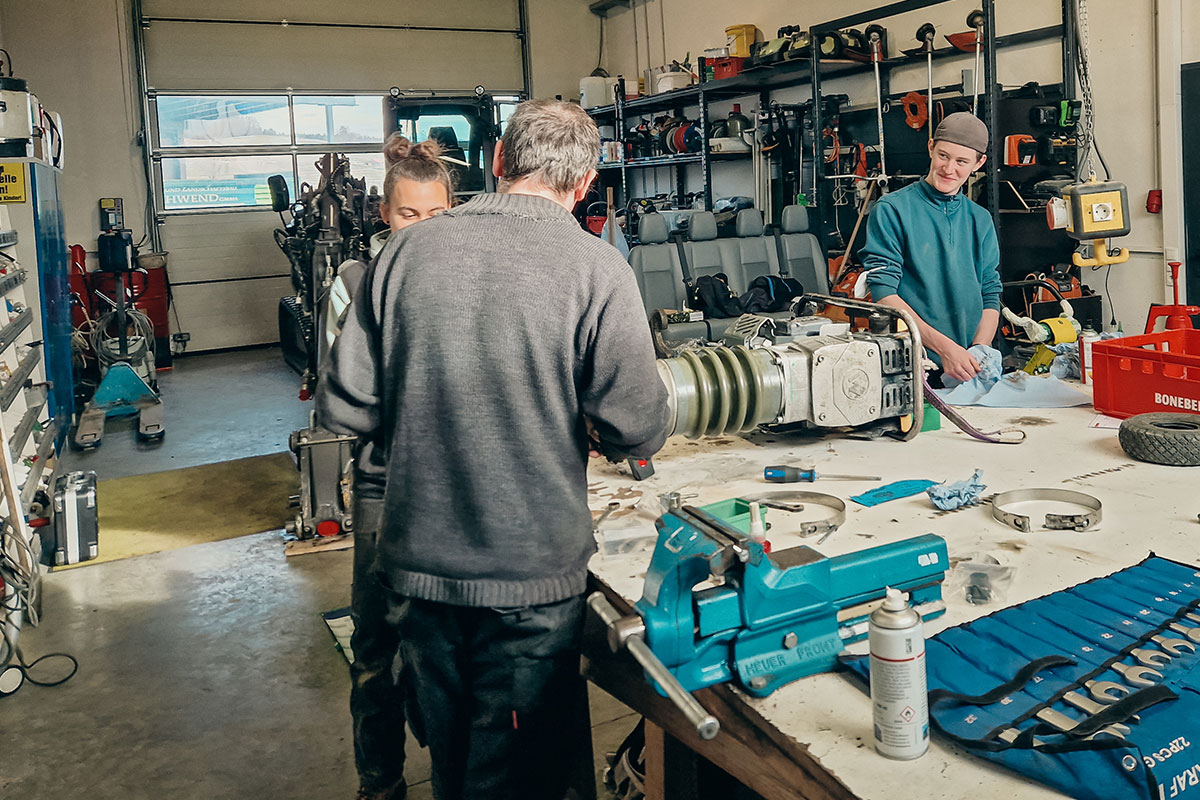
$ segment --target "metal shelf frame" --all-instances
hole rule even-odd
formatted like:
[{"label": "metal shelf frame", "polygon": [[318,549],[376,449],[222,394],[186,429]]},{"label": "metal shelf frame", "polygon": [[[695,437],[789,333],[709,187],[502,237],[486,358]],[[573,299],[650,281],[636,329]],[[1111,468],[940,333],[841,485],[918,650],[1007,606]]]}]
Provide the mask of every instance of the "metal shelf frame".
[{"label": "metal shelf frame", "polygon": [[[601,122],[614,121],[617,138],[624,147],[628,115],[671,111],[682,117],[684,108],[697,107],[697,122],[706,133],[709,127],[708,105],[713,101],[756,96],[768,103],[771,90],[811,85],[813,130],[822,132],[825,123],[821,99],[823,81],[874,71],[873,63],[823,59],[816,48],[810,48],[810,57],[745,71],[727,79],[706,81],[669,92],[626,100],[624,79],[618,81],[613,104],[588,109],[588,113]],[[981,95],[982,117],[991,127],[1002,94],[996,76],[996,54],[998,49],[1060,39],[1062,43],[1063,88],[1068,100],[1074,97],[1076,33],[1074,0],[1061,0],[1062,24],[995,36],[995,0],[981,0],[984,22],[984,39],[981,49],[984,72],[984,88]],[[712,208],[711,164],[715,160],[725,160],[729,155],[711,154],[706,146],[700,153],[623,160],[598,165],[602,171],[619,170],[622,199],[628,202],[628,169],[675,166],[676,191],[682,196],[686,187],[686,166],[698,163],[706,208]],[[953,0],[902,0],[809,27],[810,41],[818,41],[818,34],[860,25],[943,4]],[[986,171],[989,178],[986,204],[998,227],[1000,146],[997,136],[991,136]],[[818,191],[813,199],[823,232],[828,229],[830,209],[822,187],[826,178],[823,159],[813,159]],[[892,68],[914,64],[910,58],[891,58],[880,61],[883,94],[891,99],[890,74]],[[951,45],[933,50],[934,60],[968,55]],[[621,2],[593,2],[593,7],[611,8]],[[697,71],[704,75],[704,62],[700,58]],[[938,87],[943,91],[953,91],[956,87]]]},{"label": "metal shelf frame", "polygon": [[[1062,43],[1062,85],[1067,99],[1074,98],[1075,74],[1076,33],[1074,0],[1061,0],[1061,24],[998,37],[995,33],[995,0],[980,0],[984,19],[984,37],[981,48],[984,74],[981,117],[993,133],[989,138],[988,159],[984,169],[988,179],[986,205],[995,226],[999,231],[999,170],[1001,163],[1001,148],[998,136],[994,135],[996,114],[1001,98],[1001,88],[997,78],[997,52],[998,48],[1034,43],[1059,38]],[[952,0],[902,0],[871,10],[846,16],[809,28],[810,41],[817,41],[820,34],[877,21],[901,14],[941,5]],[[813,103],[813,130],[818,137],[824,129],[821,83],[829,76],[823,75],[818,50],[813,47],[810,56]],[[828,229],[830,209],[821,186],[826,177],[824,159],[813,158],[813,167],[818,190],[814,199],[823,232]],[[890,69],[900,63],[893,59],[880,61],[882,94],[891,97]],[[934,51],[935,58],[966,54],[954,48],[941,48]],[[864,69],[873,71],[873,64],[865,64]]]}]

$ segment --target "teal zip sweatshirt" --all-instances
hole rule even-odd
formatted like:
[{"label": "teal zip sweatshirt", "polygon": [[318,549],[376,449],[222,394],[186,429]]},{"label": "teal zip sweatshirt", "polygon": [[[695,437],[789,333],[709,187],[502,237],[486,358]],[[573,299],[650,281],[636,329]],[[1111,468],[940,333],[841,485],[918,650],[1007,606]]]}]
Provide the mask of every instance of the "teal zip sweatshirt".
[{"label": "teal zip sweatshirt", "polygon": [[[864,266],[872,271],[866,279],[874,301],[898,294],[927,323],[965,348],[970,345],[985,309],[1000,310],[1001,283],[998,270],[999,254],[996,234],[990,214],[963,194],[943,195],[924,179],[880,198],[869,215],[866,239],[861,255]],[[931,351],[930,356],[940,364],[940,358]]]}]

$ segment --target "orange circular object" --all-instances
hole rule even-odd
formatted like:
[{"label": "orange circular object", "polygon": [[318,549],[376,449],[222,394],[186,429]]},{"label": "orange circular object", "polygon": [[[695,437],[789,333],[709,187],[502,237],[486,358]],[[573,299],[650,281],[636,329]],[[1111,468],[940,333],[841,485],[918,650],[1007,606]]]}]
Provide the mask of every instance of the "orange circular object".
[{"label": "orange circular object", "polygon": [[326,537],[336,536],[342,532],[339,523],[333,520],[325,520],[318,523],[316,527],[316,532],[319,536]]},{"label": "orange circular object", "polygon": [[929,119],[927,101],[926,96],[914,91],[908,93],[900,98],[905,111],[907,125],[915,130],[920,130],[925,126]]}]

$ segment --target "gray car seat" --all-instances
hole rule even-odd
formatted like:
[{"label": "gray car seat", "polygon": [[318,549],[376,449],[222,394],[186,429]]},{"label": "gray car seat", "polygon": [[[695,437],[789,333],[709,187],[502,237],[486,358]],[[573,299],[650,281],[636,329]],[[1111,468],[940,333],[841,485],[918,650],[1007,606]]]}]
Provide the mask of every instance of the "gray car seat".
[{"label": "gray car seat", "polygon": [[808,207],[796,205],[790,205],[783,208],[776,259],[779,264],[779,274],[795,278],[801,282],[806,292],[829,294],[829,286],[827,261],[819,240],[811,231]]},{"label": "gray car seat", "polygon": [[668,227],[664,217],[656,212],[641,217],[639,225],[639,236],[641,244],[632,248],[629,257],[647,313],[657,309],[682,309],[686,304],[682,273],[674,245],[668,241]]},{"label": "gray car seat", "polygon": [[727,275],[730,287],[737,291],[744,291],[745,283],[742,276],[740,263],[730,259],[723,254],[722,243],[717,240],[717,225],[713,213],[708,211],[699,211],[692,214],[689,221],[688,238],[685,248],[686,255],[693,280],[722,273]]},{"label": "gray car seat", "polygon": [[[756,209],[743,209],[736,214],[735,224],[736,238],[722,240],[730,264],[736,262],[737,266],[730,269],[732,289],[740,293],[745,292],[753,281],[758,277],[770,274],[778,274],[776,259],[769,258],[770,249],[774,247],[774,242],[764,237],[764,228],[762,214]],[[740,284],[732,286],[732,275],[734,271],[740,272]]]}]

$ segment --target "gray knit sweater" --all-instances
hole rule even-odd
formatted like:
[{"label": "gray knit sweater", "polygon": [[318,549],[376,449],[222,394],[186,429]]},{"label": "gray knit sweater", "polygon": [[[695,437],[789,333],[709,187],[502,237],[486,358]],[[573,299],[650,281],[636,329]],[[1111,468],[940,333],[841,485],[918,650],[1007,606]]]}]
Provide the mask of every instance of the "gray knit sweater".
[{"label": "gray knit sweater", "polygon": [[584,418],[591,420],[607,455],[649,457],[663,445],[667,420],[666,393],[656,370],[650,334],[633,273],[615,249],[582,231],[570,213],[547,199],[529,195],[489,194],[393,235],[363,283],[316,392],[318,422],[333,431],[367,437],[382,446],[388,465],[384,523],[379,540],[377,566],[390,587],[403,595],[458,605],[508,607],[556,602],[584,591],[587,559],[595,550],[586,498],[587,441]]}]

